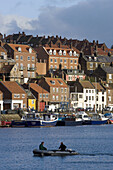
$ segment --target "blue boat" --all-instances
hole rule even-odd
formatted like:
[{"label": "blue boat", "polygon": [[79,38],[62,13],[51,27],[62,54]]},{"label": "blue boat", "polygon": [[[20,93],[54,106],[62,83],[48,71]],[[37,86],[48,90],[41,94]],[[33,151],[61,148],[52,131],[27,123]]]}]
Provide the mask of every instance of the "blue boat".
[{"label": "blue boat", "polygon": [[107,124],[108,122],[108,118],[107,118],[102,114],[97,114],[91,118],[91,125],[98,125]]}]

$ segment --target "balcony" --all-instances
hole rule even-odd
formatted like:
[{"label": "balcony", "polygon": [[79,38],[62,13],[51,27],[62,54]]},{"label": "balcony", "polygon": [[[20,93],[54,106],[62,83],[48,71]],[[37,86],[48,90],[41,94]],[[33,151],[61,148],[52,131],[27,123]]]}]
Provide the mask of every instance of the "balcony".
[{"label": "balcony", "polygon": [[31,67],[26,69],[28,70],[26,71],[35,71],[36,69],[36,67]]}]

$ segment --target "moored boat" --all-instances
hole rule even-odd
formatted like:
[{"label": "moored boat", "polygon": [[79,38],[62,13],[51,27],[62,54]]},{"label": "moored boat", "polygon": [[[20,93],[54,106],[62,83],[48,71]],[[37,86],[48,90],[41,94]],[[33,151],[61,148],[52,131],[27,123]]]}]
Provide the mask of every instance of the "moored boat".
[{"label": "moored boat", "polygon": [[39,113],[28,113],[24,115],[20,121],[16,121],[16,120],[11,122],[11,127],[34,127],[49,126],[55,126],[58,120],[57,115],[53,114],[43,114],[40,118]]},{"label": "moored boat", "polygon": [[98,125],[107,124],[108,122],[108,118],[106,118],[103,114],[99,114],[94,116],[91,118],[91,125]]},{"label": "moored boat", "polygon": [[34,149],[33,152],[34,156],[62,156],[73,155],[77,155],[80,153],[78,153],[73,150],[67,150],[63,151],[59,150],[42,150]]}]

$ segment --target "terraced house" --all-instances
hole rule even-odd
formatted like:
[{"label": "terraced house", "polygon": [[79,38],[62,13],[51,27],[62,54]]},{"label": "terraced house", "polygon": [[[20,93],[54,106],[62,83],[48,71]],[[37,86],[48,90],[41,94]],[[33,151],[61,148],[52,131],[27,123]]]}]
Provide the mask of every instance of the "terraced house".
[{"label": "terraced house", "polygon": [[53,105],[57,108],[63,108],[61,109],[68,108],[69,104],[69,88],[67,84],[60,78],[53,78],[43,77],[45,78],[41,78],[38,83],[40,86],[50,93],[49,98],[49,103],[47,104],[52,105]]},{"label": "terraced house", "polygon": [[2,91],[3,95],[3,108],[4,110],[8,109],[12,109],[12,110],[16,108],[21,108],[26,109],[27,107],[27,95],[23,88],[16,82],[14,81],[15,82],[11,81],[13,82],[7,81],[1,81],[0,84],[0,90]]},{"label": "terraced house", "polygon": [[[46,73],[51,70],[52,72],[52,70],[56,70],[60,68],[63,69],[78,69],[78,67],[79,51],[77,49],[73,50],[73,49],[60,48],[44,47],[40,47],[36,49],[37,51],[37,58],[38,64],[37,68],[39,69],[42,69],[42,67],[40,68],[40,63],[46,63]],[[41,71],[39,70],[37,70],[37,73]]]},{"label": "terraced house", "polygon": [[18,67],[21,73],[21,83],[26,83],[29,79],[37,77],[36,76],[36,53],[31,47],[27,45],[15,44],[5,44],[4,46],[5,50],[6,48],[8,52],[7,55],[8,53],[8,58],[11,58],[15,60],[16,64]]}]

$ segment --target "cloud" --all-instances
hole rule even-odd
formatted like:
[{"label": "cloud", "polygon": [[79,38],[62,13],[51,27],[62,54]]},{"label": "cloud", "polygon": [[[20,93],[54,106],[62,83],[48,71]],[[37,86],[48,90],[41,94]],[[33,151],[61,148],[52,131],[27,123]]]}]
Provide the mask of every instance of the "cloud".
[{"label": "cloud", "polygon": [[76,39],[83,39],[85,38],[91,41],[94,39],[99,41],[100,42],[105,42],[110,48],[113,43],[113,22],[112,24],[113,9],[112,11],[113,1],[111,0],[86,0],[82,1],[81,1],[75,5],[73,5],[69,7],[64,7],[48,6],[42,9],[40,15],[36,18],[33,19],[25,17],[13,16],[6,16],[0,15],[1,20],[0,21],[0,29],[2,33],[6,33],[7,34],[21,31],[25,31],[27,33],[25,34],[40,35],[58,35],[64,37]]}]

